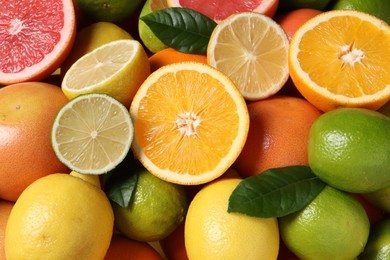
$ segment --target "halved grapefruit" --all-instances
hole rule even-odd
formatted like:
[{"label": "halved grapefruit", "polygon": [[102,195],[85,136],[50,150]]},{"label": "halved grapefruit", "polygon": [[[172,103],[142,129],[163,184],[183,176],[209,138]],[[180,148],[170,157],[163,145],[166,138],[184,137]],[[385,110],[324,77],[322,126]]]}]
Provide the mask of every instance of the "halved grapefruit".
[{"label": "halved grapefruit", "polygon": [[76,23],[74,7],[72,0],[49,0],[41,1],[20,0],[16,1],[2,1],[1,5],[0,22],[0,84],[8,85],[14,83],[29,81],[38,81],[44,79],[55,71],[64,60],[70,51],[74,41],[76,29]]},{"label": "halved grapefruit", "polygon": [[168,7],[180,7],[192,9],[205,15],[212,19],[218,23],[232,14],[242,12],[256,12],[264,14],[270,17],[273,17],[277,10],[279,4],[279,0],[248,0],[244,1],[240,0],[232,0],[228,1],[224,0],[200,0],[196,1],[190,0],[167,0]]}]

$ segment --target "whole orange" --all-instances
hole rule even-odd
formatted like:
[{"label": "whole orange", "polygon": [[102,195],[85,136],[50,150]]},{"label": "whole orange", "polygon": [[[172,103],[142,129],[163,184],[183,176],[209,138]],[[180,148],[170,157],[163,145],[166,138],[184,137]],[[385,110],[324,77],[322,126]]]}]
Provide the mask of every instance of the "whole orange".
[{"label": "whole orange", "polygon": [[0,199],[0,260],[5,260],[5,251],[4,247],[5,235],[5,231],[8,218],[14,204],[14,203],[9,201],[3,200]]},{"label": "whole orange", "polygon": [[165,238],[161,240],[159,242],[164,253],[167,257],[168,259],[173,260],[188,260],[188,258],[185,247],[184,236],[184,220],[172,233]]},{"label": "whole orange", "polygon": [[142,242],[130,239],[118,233],[112,235],[112,239],[104,260],[118,260],[122,259],[131,260],[136,260],[140,259],[145,260],[163,260],[162,256],[149,244],[145,242]]},{"label": "whole orange", "polygon": [[9,85],[0,89],[0,189],[0,198],[11,201],[16,201],[20,194],[30,183],[39,178],[52,173],[69,171],[57,158],[52,148],[50,135],[53,121],[58,111],[68,100],[59,87],[47,83],[35,82],[26,82]]},{"label": "whole orange", "polygon": [[150,67],[151,65],[151,71],[154,71],[161,67],[169,64],[187,61],[191,61],[203,63],[207,64],[207,59],[206,55],[202,54],[194,54],[181,52],[175,49],[171,48],[166,48],[156,53],[149,57]]},{"label": "whole orange", "polygon": [[250,123],[248,136],[244,147],[234,164],[234,168],[244,177],[252,176],[260,173],[270,168],[282,167],[292,165],[308,165],[308,138],[311,124],[323,113],[316,108],[304,99],[295,97],[276,95],[269,98],[247,104],[250,118]]},{"label": "whole orange", "polygon": [[292,37],[296,30],[305,22],[315,16],[322,13],[322,11],[315,9],[305,8],[301,8],[303,9],[297,9],[284,13],[280,14],[273,19],[283,28],[283,29],[286,33],[289,40],[291,40]]}]

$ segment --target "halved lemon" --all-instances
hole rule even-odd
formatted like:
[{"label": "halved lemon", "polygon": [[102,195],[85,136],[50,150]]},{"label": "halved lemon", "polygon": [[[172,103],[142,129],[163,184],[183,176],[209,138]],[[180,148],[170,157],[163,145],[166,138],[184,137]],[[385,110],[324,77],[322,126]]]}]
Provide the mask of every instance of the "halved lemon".
[{"label": "halved lemon", "polygon": [[289,78],[288,59],[288,53],[289,41],[286,34],[280,25],[270,18],[262,14],[254,12],[245,12],[234,14],[219,23],[214,30],[210,38],[207,53],[208,63],[229,76],[240,90],[245,99],[250,100],[258,100],[266,98],[274,94],[280,90]]},{"label": "halved lemon", "polygon": [[133,139],[134,131],[133,124],[128,110],[125,106],[115,99],[105,94],[86,94],[77,97],[71,100],[60,109],[54,121],[52,129],[51,138],[53,148],[58,158],[62,162],[72,170],[79,173],[90,174],[103,174],[115,168],[125,158],[129,151]]},{"label": "halved lemon", "polygon": [[194,62],[182,62],[164,66],[152,73],[141,86],[134,98],[130,108],[130,113],[135,125],[135,137],[132,146],[135,155],[140,161],[151,173],[164,180],[175,183],[186,185],[206,183],[220,176],[232,165],[244,146],[248,132],[249,124],[248,110],[244,99],[234,84],[225,74],[206,64]]},{"label": "halved lemon", "polygon": [[150,73],[150,66],[147,54],[139,41],[130,39],[124,39],[106,43],[79,58],[67,71],[63,79],[61,87],[65,95],[70,99],[82,94],[95,93],[104,93],[115,98],[129,108],[132,99],[139,87]]},{"label": "halved lemon", "polygon": [[322,111],[328,111],[338,107],[362,107],[376,110],[390,100],[390,46],[390,26],[380,19],[366,13],[350,10],[333,10],[321,14],[311,19],[298,29],[292,38],[289,53],[289,63],[291,77],[295,85],[304,97]]}]

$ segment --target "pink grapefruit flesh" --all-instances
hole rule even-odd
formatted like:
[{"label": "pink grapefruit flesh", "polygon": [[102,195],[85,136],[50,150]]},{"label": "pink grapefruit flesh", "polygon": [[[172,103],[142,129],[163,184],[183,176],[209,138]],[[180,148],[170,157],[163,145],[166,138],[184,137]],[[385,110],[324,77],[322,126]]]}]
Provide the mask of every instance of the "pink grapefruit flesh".
[{"label": "pink grapefruit flesh", "polygon": [[14,83],[29,81],[42,80],[54,72],[61,64],[68,54],[74,42],[76,23],[74,8],[72,0],[49,0],[41,1],[19,0],[17,1],[1,1],[0,26],[0,84],[6,85]]},{"label": "pink grapefruit flesh", "polygon": [[249,0],[245,1],[241,0],[200,0],[196,1],[190,0],[167,0],[169,7],[179,7],[188,8],[199,12],[207,16],[217,22],[219,22],[232,14],[240,12],[258,12],[266,15],[272,17],[276,12],[280,0]]}]

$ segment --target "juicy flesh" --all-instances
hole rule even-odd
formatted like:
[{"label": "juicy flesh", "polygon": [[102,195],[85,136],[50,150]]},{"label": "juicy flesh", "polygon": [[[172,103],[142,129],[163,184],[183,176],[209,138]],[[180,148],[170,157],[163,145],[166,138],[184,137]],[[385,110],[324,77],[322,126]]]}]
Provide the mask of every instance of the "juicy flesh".
[{"label": "juicy flesh", "polygon": [[85,99],[75,104],[62,115],[57,132],[57,138],[59,149],[64,157],[74,165],[85,170],[101,169],[113,163],[121,157],[129,141],[132,131],[128,123],[124,118],[122,110],[116,104],[107,105],[108,101],[101,98],[96,98],[92,99]]},{"label": "juicy flesh", "polygon": [[240,12],[249,12],[255,10],[264,0],[255,0],[247,1],[249,0],[244,1],[240,0],[211,0],[213,1],[207,0],[196,1],[192,0],[179,0],[181,7],[192,9],[197,11],[207,16],[216,21],[220,21],[228,17],[229,15]]},{"label": "juicy flesh", "polygon": [[315,83],[333,93],[353,98],[377,93],[377,92],[386,88],[390,83],[390,75],[388,72],[390,68],[390,36],[384,32],[379,30],[370,23],[366,22],[354,17],[333,18],[326,22],[321,23],[313,29],[307,32],[300,42],[298,58],[301,67]]},{"label": "juicy flesh", "polygon": [[[284,43],[282,37],[277,37],[280,35],[271,26],[265,25],[263,21],[250,22],[243,19],[238,22],[233,22],[219,35],[214,53],[217,68],[222,71],[232,79],[240,89],[244,96],[257,95],[273,90],[273,86],[278,85],[284,79],[281,75],[285,74],[287,62],[287,50],[288,46]],[[257,27],[266,27],[263,31],[252,29]],[[241,32],[240,36],[235,32]]]},{"label": "juicy flesh", "polygon": [[[50,0],[46,1],[2,1],[1,5],[0,24],[0,70],[4,73],[17,73],[22,71],[26,68],[38,63],[48,54],[52,51],[61,38],[61,31],[64,25],[64,19],[63,4],[61,0]],[[33,14],[30,10],[34,10]]]},{"label": "juicy flesh", "polygon": [[156,165],[163,169],[168,169],[179,174],[187,174],[196,175],[213,170],[220,161],[227,155],[238,132],[239,119],[235,102],[226,91],[222,83],[209,75],[193,71],[183,71],[164,75],[148,89],[146,96],[142,99],[139,105],[137,119],[135,123],[137,143],[142,147],[146,156]]},{"label": "juicy flesh", "polygon": [[136,50],[133,45],[125,44],[117,44],[112,48],[103,48],[98,51],[89,53],[89,55],[82,59],[77,62],[77,73],[71,73],[67,79],[67,87],[75,89],[81,89],[95,85],[100,83],[106,80],[114,75],[122,69],[127,63],[131,62],[132,58]]}]

